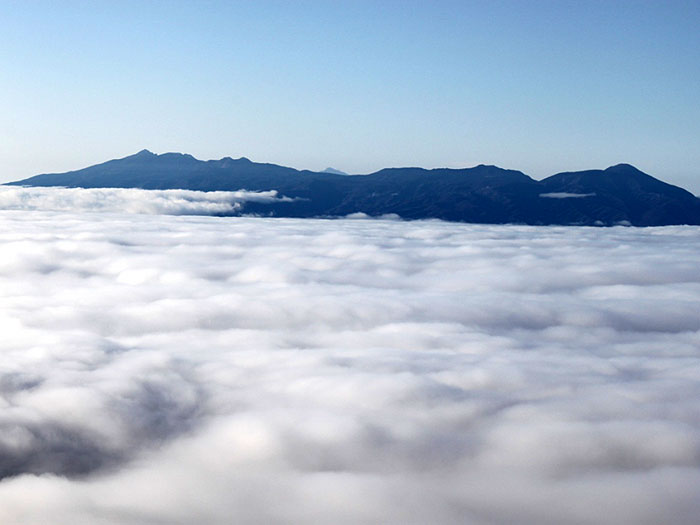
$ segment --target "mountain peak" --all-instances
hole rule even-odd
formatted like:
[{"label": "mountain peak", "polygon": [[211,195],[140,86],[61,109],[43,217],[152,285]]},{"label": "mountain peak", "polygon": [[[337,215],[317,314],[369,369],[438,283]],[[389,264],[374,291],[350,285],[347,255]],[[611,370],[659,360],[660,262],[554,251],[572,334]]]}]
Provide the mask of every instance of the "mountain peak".
[{"label": "mountain peak", "polygon": [[236,191],[244,188],[250,191],[275,191],[289,199],[275,203],[246,203],[245,213],[254,215],[300,217],[332,217],[361,212],[374,217],[392,213],[407,219],[439,219],[455,221],[486,223],[612,225],[622,221],[639,226],[682,224],[700,224],[700,200],[685,190],[658,180],[628,164],[620,164],[603,169],[560,173],[537,182],[519,171],[482,164],[473,168],[452,169],[390,168],[359,177],[344,177],[250,161],[246,157],[204,161],[182,153],[154,154],[146,149],[130,157],[117,159],[71,172],[40,175],[10,184],[18,185],[104,188],[185,189],[199,191]]},{"label": "mountain peak", "polygon": [[631,173],[642,172],[634,166],[630,164],[624,163],[620,163],[609,167],[604,171],[609,172]]},{"label": "mountain peak", "polygon": [[322,173],[326,173],[340,175],[349,175],[346,172],[336,169],[332,167],[328,167],[322,171]]}]

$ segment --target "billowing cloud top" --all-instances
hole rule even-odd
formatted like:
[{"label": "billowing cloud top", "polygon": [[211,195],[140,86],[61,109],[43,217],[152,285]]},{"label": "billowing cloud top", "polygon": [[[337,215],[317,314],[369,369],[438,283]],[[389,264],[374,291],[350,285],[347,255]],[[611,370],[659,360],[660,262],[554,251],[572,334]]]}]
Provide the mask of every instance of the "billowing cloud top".
[{"label": "billowing cloud top", "polygon": [[276,190],[260,192],[240,191],[225,191],[205,192],[185,190],[154,190],[111,188],[86,189],[78,188],[56,188],[0,186],[0,210],[27,210],[105,212],[119,212],[144,214],[191,215],[214,215],[231,213],[241,211],[245,202],[269,203],[290,201],[291,199],[279,196]]},{"label": "billowing cloud top", "polygon": [[603,229],[464,225],[434,221],[267,219],[0,211],[0,477],[0,524],[444,523],[448,524],[695,523],[700,512],[700,315],[700,229],[692,227]]}]

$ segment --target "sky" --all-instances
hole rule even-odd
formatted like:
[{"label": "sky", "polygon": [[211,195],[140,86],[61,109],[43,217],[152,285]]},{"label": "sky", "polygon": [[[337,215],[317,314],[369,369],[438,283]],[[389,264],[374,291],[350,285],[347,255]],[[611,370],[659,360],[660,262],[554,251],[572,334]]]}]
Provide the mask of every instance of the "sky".
[{"label": "sky", "polygon": [[144,148],[160,153],[179,150],[203,159],[246,156],[254,160],[319,171],[330,166],[352,173],[368,173],[387,166],[466,167],[483,163],[521,170],[537,179],[562,171],[608,167],[623,161],[700,195],[700,3],[696,1],[382,1],[266,1],[254,2],[102,1],[6,1],[0,3],[0,181],[16,180],[40,173],[65,171],[132,154]]},{"label": "sky", "polygon": [[[214,196],[193,192],[105,189],[96,200],[95,190],[0,187],[17,205],[0,211],[0,356],[0,524],[123,525],[265,523],[540,525],[615,523],[625,525],[696,524],[700,506],[700,317],[696,309],[700,298],[698,227],[610,228],[495,226],[430,221],[231,218],[169,215],[206,211]],[[228,197],[242,204],[256,195],[232,194]]]}]

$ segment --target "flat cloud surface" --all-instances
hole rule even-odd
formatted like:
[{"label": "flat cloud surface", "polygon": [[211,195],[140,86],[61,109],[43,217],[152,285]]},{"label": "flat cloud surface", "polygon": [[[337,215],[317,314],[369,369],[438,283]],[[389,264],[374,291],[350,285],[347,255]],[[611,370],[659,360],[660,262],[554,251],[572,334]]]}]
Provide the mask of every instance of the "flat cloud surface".
[{"label": "flat cloud surface", "polygon": [[687,227],[606,229],[467,225],[430,221],[310,220],[0,211],[0,393],[0,524],[454,523],[615,524],[696,523],[700,508],[700,228]]},{"label": "flat cloud surface", "polygon": [[262,192],[240,191],[220,191],[206,192],[187,190],[147,190],[132,188],[84,188],[0,186],[0,210],[41,210],[97,212],[116,212],[144,214],[193,215],[211,215],[232,213],[241,211],[245,202],[268,203],[290,201],[290,198],[279,196],[276,190]]}]

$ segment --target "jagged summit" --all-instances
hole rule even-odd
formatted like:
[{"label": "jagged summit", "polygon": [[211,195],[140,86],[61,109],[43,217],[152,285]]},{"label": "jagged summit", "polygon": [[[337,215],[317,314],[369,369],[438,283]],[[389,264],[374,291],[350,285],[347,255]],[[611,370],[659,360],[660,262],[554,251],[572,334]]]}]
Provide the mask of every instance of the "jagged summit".
[{"label": "jagged summit", "polygon": [[122,159],[115,159],[116,161],[120,160],[133,159],[142,159],[167,158],[172,159],[181,158],[192,159],[197,160],[191,154],[179,152],[167,152],[160,154],[154,153],[147,149],[143,149],[135,154],[125,157]]},{"label": "jagged summit", "polygon": [[469,168],[447,168],[427,169],[416,167],[388,168],[360,177],[343,175],[326,170],[322,172],[304,171],[278,165],[254,162],[245,157],[203,161],[183,153],[156,154],[144,149],[134,155],[66,173],[45,174],[9,184],[37,186],[96,187],[129,187],[149,189],[186,189],[203,191],[274,190],[292,200],[273,204],[247,203],[244,212],[263,215],[295,217],[343,216],[359,212],[371,215],[395,214],[407,219],[435,218],[454,221],[488,223],[591,225],[629,224],[643,226],[679,224],[700,224],[700,199],[683,189],[661,181],[628,164],[618,164],[605,169],[562,173],[537,181],[521,172],[484,164]]}]

